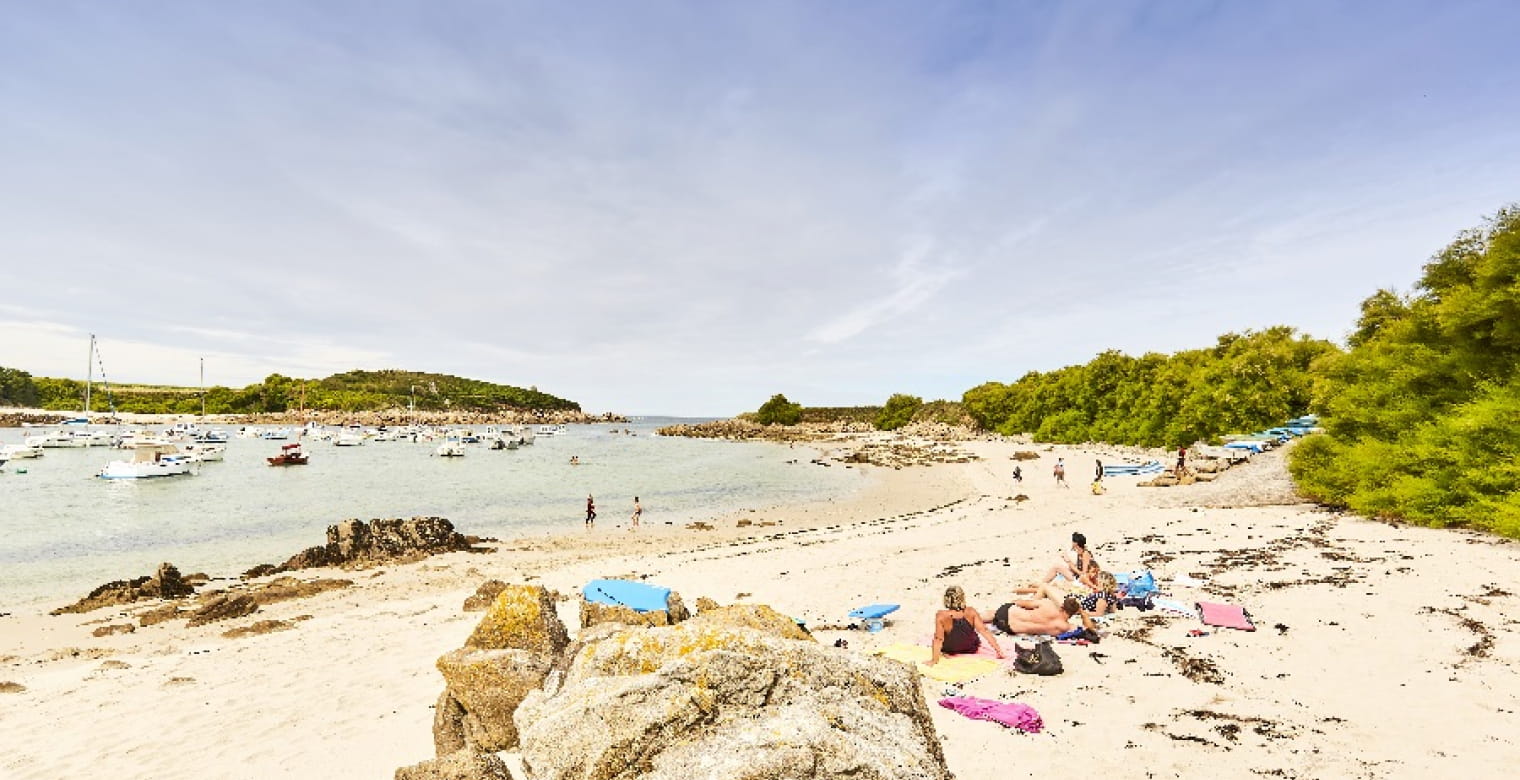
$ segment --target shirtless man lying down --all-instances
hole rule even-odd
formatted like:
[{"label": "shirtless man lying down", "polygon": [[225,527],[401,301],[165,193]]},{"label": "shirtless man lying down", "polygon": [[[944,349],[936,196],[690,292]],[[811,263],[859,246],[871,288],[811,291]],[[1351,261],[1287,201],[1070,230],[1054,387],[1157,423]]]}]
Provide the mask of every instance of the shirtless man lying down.
[{"label": "shirtless man lying down", "polygon": [[1043,635],[1058,635],[1071,629],[1070,617],[1080,616],[1083,627],[1096,631],[1097,627],[1074,597],[1068,595],[1060,605],[1046,598],[1041,598],[1018,601],[1001,605],[995,612],[982,614],[983,620],[992,623],[1005,632],[1012,634]]}]

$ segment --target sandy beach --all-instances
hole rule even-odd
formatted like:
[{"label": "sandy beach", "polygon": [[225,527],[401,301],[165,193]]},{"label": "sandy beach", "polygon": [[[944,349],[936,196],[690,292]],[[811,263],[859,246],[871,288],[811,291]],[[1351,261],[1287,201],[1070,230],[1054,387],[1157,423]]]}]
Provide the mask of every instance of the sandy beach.
[{"label": "sandy beach", "polygon": [[[1208,629],[1189,619],[1127,609],[1105,621],[1101,644],[1059,647],[1066,673],[1048,678],[997,672],[964,684],[964,694],[1024,702],[1039,711],[1047,730],[1032,736],[961,717],[935,705],[947,686],[925,678],[924,690],[951,771],[962,780],[1054,776],[1077,767],[1104,777],[1501,777],[1520,765],[1520,647],[1519,544],[1470,532],[1399,526],[1321,511],[1294,498],[1280,452],[1264,454],[1209,483],[1167,488],[1137,488],[1135,478],[1110,478],[1103,496],[1085,488],[1094,456],[1112,460],[1114,451],[969,440],[975,460],[896,469],[862,465],[872,484],[847,500],[752,509],[709,519],[713,531],[649,523],[634,533],[622,522],[503,542],[492,553],[454,553],[415,563],[355,571],[309,570],[299,576],[352,578],[352,587],[270,605],[249,617],[190,628],[181,619],[96,638],[101,626],[130,623],[153,604],[54,617],[10,607],[0,619],[0,714],[8,747],[0,761],[3,777],[387,778],[399,767],[433,757],[432,706],[444,684],[434,660],[463,642],[480,617],[460,606],[484,579],[534,583],[571,595],[591,577],[644,577],[679,591],[689,604],[702,595],[723,603],[762,603],[807,622],[821,643],[847,639],[849,653],[924,640],[946,586],[961,585],[971,605],[990,611],[1066,549],[1072,531],[1082,531],[1105,569],[1151,569],[1174,599],[1236,603],[1252,613],[1257,632]],[[880,633],[844,628],[849,609],[878,601],[903,605]],[[263,620],[289,621],[289,630],[227,639],[223,632]],[[1024,482],[1011,484],[1012,453],[1035,448],[1042,458],[1022,463]],[[1071,488],[1056,487],[1049,471],[1057,456],[1070,463]],[[575,626],[576,602],[560,601],[561,619]],[[1203,580],[1197,587],[1173,586],[1177,573]]]}]

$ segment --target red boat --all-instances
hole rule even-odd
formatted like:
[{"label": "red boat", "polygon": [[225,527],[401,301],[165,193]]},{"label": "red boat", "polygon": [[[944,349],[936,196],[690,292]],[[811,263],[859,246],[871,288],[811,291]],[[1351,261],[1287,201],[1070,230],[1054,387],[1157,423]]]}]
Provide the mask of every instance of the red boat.
[{"label": "red boat", "polygon": [[280,455],[267,458],[269,465],[274,466],[305,465],[308,463],[308,457],[300,451],[301,443],[290,443],[282,446],[282,451]]}]

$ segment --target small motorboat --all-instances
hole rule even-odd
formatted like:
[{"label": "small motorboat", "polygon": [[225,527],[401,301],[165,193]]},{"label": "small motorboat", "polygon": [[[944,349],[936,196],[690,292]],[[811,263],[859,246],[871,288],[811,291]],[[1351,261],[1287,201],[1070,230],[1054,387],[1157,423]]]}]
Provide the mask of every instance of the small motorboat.
[{"label": "small motorboat", "polygon": [[189,455],[178,452],[174,445],[156,444],[145,444],[134,448],[134,456],[132,460],[117,460],[109,462],[99,473],[99,477],[107,479],[138,479],[193,474],[192,468],[196,461]]},{"label": "small motorboat", "polygon": [[277,456],[267,458],[269,465],[274,466],[307,465],[308,461],[308,456],[302,453],[300,443],[290,443],[282,446],[281,453]]},{"label": "small motorboat", "polygon": [[27,459],[41,457],[44,455],[43,451],[41,447],[24,444],[13,444],[0,448],[0,459],[11,460]]},{"label": "small motorboat", "polygon": [[191,443],[183,446],[181,450],[199,462],[205,462],[222,461],[226,450],[226,445],[214,444]]},{"label": "small motorboat", "polygon": [[338,434],[333,442],[337,446],[361,446],[365,444],[366,438],[360,433],[349,431],[345,431]]},{"label": "small motorboat", "polygon": [[463,457],[466,453],[467,445],[460,441],[452,438],[445,441],[435,448],[434,454],[440,457]]}]

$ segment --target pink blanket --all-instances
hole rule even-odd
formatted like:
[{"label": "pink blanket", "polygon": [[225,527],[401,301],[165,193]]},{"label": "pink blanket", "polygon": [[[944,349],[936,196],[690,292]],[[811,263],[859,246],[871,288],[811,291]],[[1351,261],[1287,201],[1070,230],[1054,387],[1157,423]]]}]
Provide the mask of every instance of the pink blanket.
[{"label": "pink blanket", "polygon": [[1213,603],[1209,602],[1196,602],[1200,612],[1201,622],[1209,626],[1224,627],[1247,631],[1257,630],[1245,610],[1239,606]]},{"label": "pink blanket", "polygon": [[1028,733],[1039,733],[1043,728],[1042,719],[1034,709],[1026,705],[1015,702],[983,699],[975,697],[959,696],[939,699],[940,706],[950,709],[970,719],[987,720]]}]

